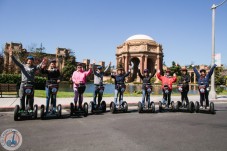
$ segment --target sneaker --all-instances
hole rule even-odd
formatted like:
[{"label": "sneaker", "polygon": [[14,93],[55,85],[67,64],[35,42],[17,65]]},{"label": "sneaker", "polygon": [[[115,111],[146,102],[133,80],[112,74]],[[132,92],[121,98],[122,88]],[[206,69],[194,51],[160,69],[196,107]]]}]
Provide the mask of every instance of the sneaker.
[{"label": "sneaker", "polygon": [[200,105],[200,109],[203,109],[205,107],[201,106]]}]

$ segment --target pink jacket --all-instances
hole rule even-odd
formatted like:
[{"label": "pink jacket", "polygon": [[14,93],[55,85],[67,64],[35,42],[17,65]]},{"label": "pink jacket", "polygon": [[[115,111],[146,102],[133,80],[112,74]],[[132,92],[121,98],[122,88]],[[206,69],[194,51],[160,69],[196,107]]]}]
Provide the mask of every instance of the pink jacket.
[{"label": "pink jacket", "polygon": [[177,78],[175,76],[171,77],[163,76],[160,75],[160,71],[159,73],[158,71],[157,76],[160,81],[162,81],[162,90],[164,87],[164,85],[169,85],[167,86],[171,89],[169,90],[172,90],[172,85],[175,81],[176,83]]},{"label": "pink jacket", "polygon": [[90,75],[92,72],[92,70],[90,69],[87,71],[82,71],[84,70],[80,71],[74,71],[72,76],[72,80],[74,84],[75,87],[76,85],[76,83],[84,83],[85,85],[86,81],[86,77]]}]

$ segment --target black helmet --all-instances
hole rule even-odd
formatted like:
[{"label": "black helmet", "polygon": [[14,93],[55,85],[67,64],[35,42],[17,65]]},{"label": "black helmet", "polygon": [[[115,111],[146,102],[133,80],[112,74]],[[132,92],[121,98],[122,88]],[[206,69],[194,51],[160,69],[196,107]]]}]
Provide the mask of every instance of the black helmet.
[{"label": "black helmet", "polygon": [[102,66],[98,66],[97,69],[101,70],[102,68]]},{"label": "black helmet", "polygon": [[200,72],[201,73],[202,72],[206,73],[206,70],[205,69],[201,69]]},{"label": "black helmet", "polygon": [[148,69],[144,69],[144,73],[148,73],[150,71]]}]

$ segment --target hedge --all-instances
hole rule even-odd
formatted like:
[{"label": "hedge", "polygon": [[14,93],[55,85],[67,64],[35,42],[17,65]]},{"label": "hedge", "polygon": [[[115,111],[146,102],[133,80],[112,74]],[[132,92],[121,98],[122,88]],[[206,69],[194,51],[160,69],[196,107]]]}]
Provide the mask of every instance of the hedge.
[{"label": "hedge", "polygon": [[[0,83],[16,84],[17,84],[18,88],[20,86],[21,80],[21,75],[19,74],[0,74]],[[44,90],[45,88],[46,78],[36,76],[35,79],[35,89]]]}]

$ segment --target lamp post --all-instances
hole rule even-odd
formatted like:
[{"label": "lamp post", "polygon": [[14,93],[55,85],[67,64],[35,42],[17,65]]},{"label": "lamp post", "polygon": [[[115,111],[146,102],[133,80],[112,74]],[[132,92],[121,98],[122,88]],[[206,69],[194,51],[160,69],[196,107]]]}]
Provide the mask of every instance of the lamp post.
[{"label": "lamp post", "polygon": [[[227,0],[224,0],[223,2],[217,5],[213,4],[211,8],[212,10],[212,66],[214,65],[215,61],[215,12],[216,8],[224,4]],[[211,99],[215,99],[217,98],[215,90],[215,79],[214,81],[215,76],[215,72],[214,72],[211,78],[211,86],[210,97]]]}]

